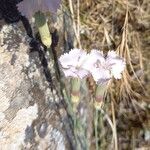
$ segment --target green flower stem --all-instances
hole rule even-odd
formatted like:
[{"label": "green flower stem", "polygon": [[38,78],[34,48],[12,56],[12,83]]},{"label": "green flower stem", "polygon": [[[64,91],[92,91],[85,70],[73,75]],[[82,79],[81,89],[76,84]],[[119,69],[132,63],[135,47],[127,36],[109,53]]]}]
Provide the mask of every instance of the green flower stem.
[{"label": "green flower stem", "polygon": [[[76,147],[77,150],[83,149],[88,150],[87,137],[86,139],[85,132],[85,128],[82,123],[79,116],[78,117],[77,107],[80,101],[80,92],[81,80],[77,78],[72,78],[71,81],[71,100],[69,106],[71,103],[72,109],[72,111],[70,108],[70,111],[72,115],[71,115],[73,120],[74,132]],[[69,104],[69,101],[68,102]]]},{"label": "green flower stem", "polygon": [[107,84],[102,84],[104,85],[97,85],[95,96],[95,105],[94,103],[95,107],[95,118],[94,125],[95,131],[96,145],[96,150],[99,150],[99,146],[98,141],[99,140],[98,133],[98,112],[101,108],[103,100],[103,98],[107,88]]},{"label": "green flower stem", "polygon": [[78,119],[76,114],[75,112],[73,117],[74,129],[74,133],[76,146],[77,149],[80,149],[80,146],[78,134]]},{"label": "green flower stem", "polygon": [[51,42],[51,37],[47,22],[45,17],[44,13],[43,13],[39,11],[40,12],[35,13],[34,18],[35,16],[35,23],[38,29],[41,39],[42,43],[48,48],[50,48],[51,44],[52,40]]},{"label": "green flower stem", "polygon": [[[74,131],[75,141],[76,148],[79,150],[82,148],[80,147],[87,145],[87,143],[85,141],[86,137],[82,137],[81,139],[81,136],[83,136],[81,132],[83,132],[84,131],[81,123],[80,120],[77,115],[77,108],[80,98],[80,86],[81,82],[80,79],[75,78],[71,80],[71,98],[68,94],[67,91],[63,82],[59,76],[59,74],[57,70],[58,68],[56,67],[58,67],[56,63],[54,58],[54,54],[52,52],[50,48],[51,44],[51,37],[46,19],[43,13],[41,12],[37,12],[34,17],[35,17],[35,22],[40,34],[42,42],[47,48],[50,54],[50,56],[52,60],[52,62],[55,68],[55,72],[58,79],[59,78],[60,85],[62,89],[61,89],[66,102],[68,107],[67,108],[67,109],[73,120]],[[82,144],[82,146],[80,145]]]},{"label": "green flower stem", "polygon": [[99,150],[98,139],[98,110],[96,108],[95,113],[95,118],[94,127],[95,131],[96,145],[96,150]]},{"label": "green flower stem", "polygon": [[73,104],[72,106],[71,98],[68,94],[66,89],[62,81],[60,80],[61,87],[63,88],[63,93],[65,100],[67,104],[67,110],[71,117],[73,122],[72,121],[73,125],[73,129],[75,141],[74,142],[76,143],[74,143],[76,146],[77,150],[78,150],[82,149],[80,147],[79,137],[78,134],[79,130],[78,132],[79,128],[79,126],[80,124],[76,113],[73,109]]},{"label": "green flower stem", "polygon": [[77,116],[77,113],[74,113],[73,119],[74,123],[74,134],[75,138],[76,148],[78,150],[83,150],[81,149],[88,150],[89,150],[88,142],[87,139],[85,125],[83,125],[82,120],[81,122],[80,117]]}]

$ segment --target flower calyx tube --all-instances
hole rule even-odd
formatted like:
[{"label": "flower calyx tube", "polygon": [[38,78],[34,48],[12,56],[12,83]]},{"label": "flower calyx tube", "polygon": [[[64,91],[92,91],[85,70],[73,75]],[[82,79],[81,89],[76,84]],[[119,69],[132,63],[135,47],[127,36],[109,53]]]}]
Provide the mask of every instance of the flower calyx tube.
[{"label": "flower calyx tube", "polygon": [[39,11],[37,12],[36,12],[34,16],[35,18],[35,23],[38,29],[41,39],[42,43],[48,48],[50,48],[51,44],[52,40],[51,42],[51,37],[48,25],[46,19],[46,18],[44,14],[45,13],[43,13]]}]

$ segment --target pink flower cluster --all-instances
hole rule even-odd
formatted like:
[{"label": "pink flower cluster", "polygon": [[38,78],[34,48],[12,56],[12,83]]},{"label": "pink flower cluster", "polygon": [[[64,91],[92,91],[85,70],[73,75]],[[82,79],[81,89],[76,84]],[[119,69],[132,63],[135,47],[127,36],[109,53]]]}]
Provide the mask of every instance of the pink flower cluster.
[{"label": "pink flower cluster", "polygon": [[23,15],[27,17],[29,20],[32,16],[33,17],[34,14],[39,11],[44,12],[56,12],[60,5],[61,0],[24,0],[18,4],[18,9],[22,14]]},{"label": "pink flower cluster", "polygon": [[88,76],[92,75],[93,79],[95,80],[97,84],[101,84],[105,83],[111,79],[113,76],[115,79],[119,79],[121,78],[121,74],[125,68],[126,63],[125,63],[124,59],[119,57],[116,53],[115,51],[109,51],[106,57],[104,55],[102,51],[96,50],[91,50],[91,52],[90,53],[86,53],[86,52],[80,49],[75,49],[77,48],[73,49],[68,53],[66,53],[59,58],[59,61],[61,65],[63,71],[66,77],[71,77],[80,78],[82,79]]}]

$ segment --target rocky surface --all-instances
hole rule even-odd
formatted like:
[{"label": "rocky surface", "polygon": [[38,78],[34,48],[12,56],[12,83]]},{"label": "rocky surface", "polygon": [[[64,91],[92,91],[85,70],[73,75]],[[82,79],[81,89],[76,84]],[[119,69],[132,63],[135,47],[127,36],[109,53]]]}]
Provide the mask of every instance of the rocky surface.
[{"label": "rocky surface", "polygon": [[[63,121],[66,116],[65,111],[63,107],[57,108],[61,100],[55,89],[51,90],[47,81],[43,73],[43,69],[39,59],[39,55],[38,52],[30,52],[27,40],[26,33],[20,30],[19,26],[13,25],[2,25],[0,31],[0,130],[0,150],[6,150],[33,149],[44,150],[48,149],[53,150],[63,150],[67,148],[66,131],[64,128]],[[49,66],[51,70],[52,78],[53,80],[55,77],[52,64],[49,61]]]}]

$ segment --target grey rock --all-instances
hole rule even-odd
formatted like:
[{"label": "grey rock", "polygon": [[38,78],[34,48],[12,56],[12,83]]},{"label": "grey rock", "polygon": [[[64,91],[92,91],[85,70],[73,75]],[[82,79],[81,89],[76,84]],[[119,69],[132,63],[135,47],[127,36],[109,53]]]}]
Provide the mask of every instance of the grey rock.
[{"label": "grey rock", "polygon": [[[54,73],[53,64],[49,61],[49,65],[51,72],[52,79],[55,83],[56,87],[52,91],[47,81],[43,72],[43,67],[40,62],[39,58],[39,54],[35,52],[30,53],[26,34],[22,31],[20,27],[15,25],[4,25],[0,31],[0,129],[0,149],[2,150],[13,149],[17,150],[24,149],[35,149],[44,150],[48,149],[53,150],[65,150],[67,146],[66,134],[64,130],[63,125],[62,118],[67,117],[66,113],[61,113],[62,116],[60,118],[59,108],[54,105],[61,102],[61,95],[56,91],[57,87],[57,81],[54,79],[56,78]],[[46,53],[46,58],[50,57],[48,53]],[[65,112],[66,110],[61,110],[61,112]]]}]

